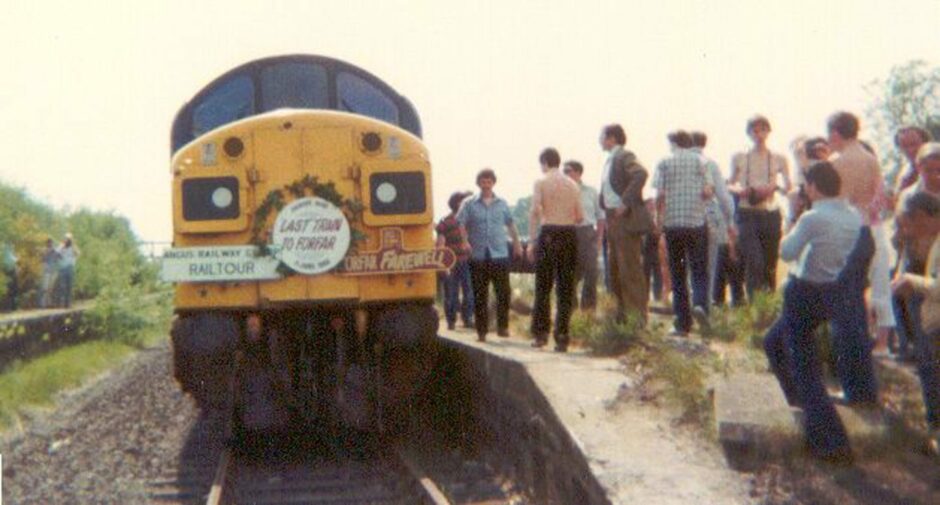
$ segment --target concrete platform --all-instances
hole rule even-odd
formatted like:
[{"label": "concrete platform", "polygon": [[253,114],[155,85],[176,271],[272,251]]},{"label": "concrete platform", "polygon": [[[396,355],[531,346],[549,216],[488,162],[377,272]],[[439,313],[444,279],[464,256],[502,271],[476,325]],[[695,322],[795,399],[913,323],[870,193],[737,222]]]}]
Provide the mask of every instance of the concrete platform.
[{"label": "concrete platform", "polygon": [[746,478],[725,467],[722,455],[713,444],[695,438],[695,434],[673,427],[667,414],[660,409],[618,399],[618,395],[635,386],[616,359],[590,357],[583,351],[574,350],[564,354],[552,352],[550,345],[542,349],[531,349],[528,339],[512,337],[505,339],[490,334],[488,343],[478,343],[472,330],[445,331],[440,334],[441,341],[464,357],[484,391],[480,416],[495,446],[503,449],[502,466],[541,503],[628,503],[661,504],[715,503],[728,504],[751,503]]},{"label": "concrete platform", "polygon": [[[770,460],[778,459],[792,452],[801,450],[803,443],[802,427],[802,409],[789,407],[774,375],[767,374],[741,374],[732,376],[717,384],[714,391],[714,404],[717,435],[731,467],[740,470],[752,470]],[[883,436],[888,427],[880,412],[860,410],[837,404],[836,409],[849,435],[850,443],[857,444]]]}]

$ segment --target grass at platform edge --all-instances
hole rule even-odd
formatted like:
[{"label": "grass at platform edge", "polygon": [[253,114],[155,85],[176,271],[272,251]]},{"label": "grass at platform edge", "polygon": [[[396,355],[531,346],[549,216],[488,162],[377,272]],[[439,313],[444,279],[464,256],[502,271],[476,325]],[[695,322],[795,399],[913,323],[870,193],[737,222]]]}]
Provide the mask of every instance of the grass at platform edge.
[{"label": "grass at platform edge", "polygon": [[95,339],[61,349],[29,361],[15,363],[0,374],[0,432],[22,425],[24,414],[36,409],[51,406],[59,393],[79,386],[96,376],[118,365],[135,352],[145,347],[154,345],[167,338],[172,311],[167,294],[161,293],[142,298],[116,297],[104,300],[90,312],[82,331],[92,332]]}]

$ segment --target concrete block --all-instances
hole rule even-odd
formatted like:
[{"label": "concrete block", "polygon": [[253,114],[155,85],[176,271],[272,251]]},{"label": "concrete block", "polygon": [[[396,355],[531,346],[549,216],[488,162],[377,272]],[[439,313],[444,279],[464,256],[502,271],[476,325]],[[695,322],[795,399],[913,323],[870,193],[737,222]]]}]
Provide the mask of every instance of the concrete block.
[{"label": "concrete block", "polygon": [[714,393],[714,411],[718,438],[730,466],[739,470],[749,470],[761,465],[764,461],[781,455],[791,450],[801,442],[801,436],[796,409],[791,408],[787,403],[775,378],[769,374],[742,374],[730,377],[716,385]]}]

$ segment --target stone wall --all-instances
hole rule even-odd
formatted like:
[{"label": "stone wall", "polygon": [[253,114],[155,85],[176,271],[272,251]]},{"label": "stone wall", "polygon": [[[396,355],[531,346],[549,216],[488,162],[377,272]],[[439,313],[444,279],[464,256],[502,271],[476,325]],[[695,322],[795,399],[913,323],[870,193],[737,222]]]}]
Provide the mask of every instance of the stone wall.
[{"label": "stone wall", "polygon": [[437,372],[447,378],[440,383],[439,407],[447,411],[437,416],[436,428],[455,433],[477,447],[491,466],[512,479],[536,504],[606,504],[610,502],[602,487],[590,470],[587,461],[575,440],[553,411],[548,401],[533,381],[523,364],[491,354],[482,349],[441,338],[442,359]]}]

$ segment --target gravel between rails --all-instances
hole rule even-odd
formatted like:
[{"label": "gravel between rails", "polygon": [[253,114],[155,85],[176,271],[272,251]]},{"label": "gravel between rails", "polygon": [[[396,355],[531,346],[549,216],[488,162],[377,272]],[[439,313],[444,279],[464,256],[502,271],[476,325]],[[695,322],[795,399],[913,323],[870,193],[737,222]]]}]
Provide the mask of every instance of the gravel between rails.
[{"label": "gravel between rails", "polygon": [[35,416],[28,424],[25,432],[3,441],[3,497],[10,504],[132,504],[149,502],[147,483],[169,466],[173,467],[199,418],[199,413],[192,401],[181,393],[171,374],[171,359],[169,345],[165,343],[142,351],[89,385],[63,397],[53,411]]}]

